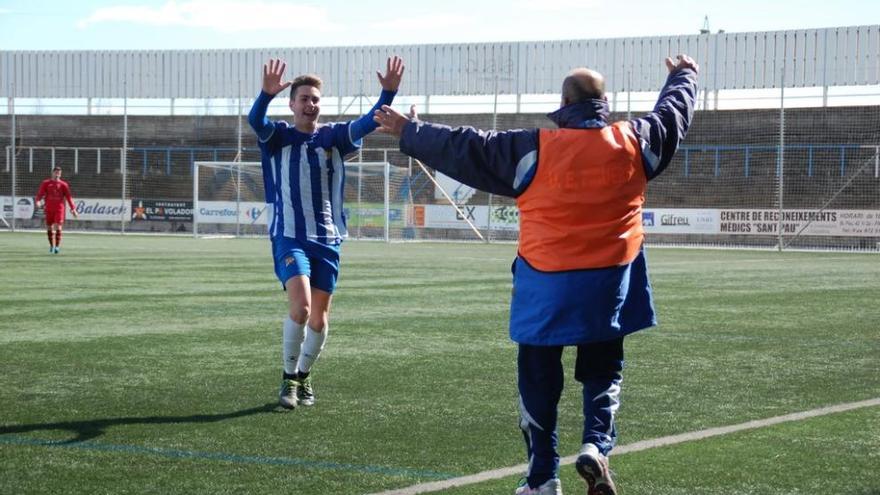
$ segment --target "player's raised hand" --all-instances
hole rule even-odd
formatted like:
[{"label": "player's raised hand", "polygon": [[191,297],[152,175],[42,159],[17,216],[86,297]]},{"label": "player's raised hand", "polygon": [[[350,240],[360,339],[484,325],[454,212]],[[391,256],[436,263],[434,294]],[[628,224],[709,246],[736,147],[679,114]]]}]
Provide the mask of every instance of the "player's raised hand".
[{"label": "player's raised hand", "polygon": [[[411,121],[410,116],[403,114],[384,104],[380,109],[375,111],[373,120],[379,125],[378,132],[389,134],[398,138],[401,136],[404,126]],[[415,109],[411,108],[411,115]]]},{"label": "player's raised hand", "polygon": [[699,66],[692,58],[685,54],[680,54],[676,56],[675,62],[672,58],[668,57],[665,60],[666,65],[670,73],[677,70],[684,68],[689,68],[693,70],[698,73],[699,71]]},{"label": "player's raised hand", "polygon": [[262,90],[266,93],[272,95],[276,95],[291,85],[292,81],[283,81],[284,73],[286,69],[286,63],[279,59],[270,59],[263,67],[263,73]]},{"label": "player's raised hand", "polygon": [[384,76],[377,70],[377,76],[383,89],[389,91],[397,91],[401,82],[405,67],[401,58],[396,55],[387,59],[387,65],[386,72]]}]

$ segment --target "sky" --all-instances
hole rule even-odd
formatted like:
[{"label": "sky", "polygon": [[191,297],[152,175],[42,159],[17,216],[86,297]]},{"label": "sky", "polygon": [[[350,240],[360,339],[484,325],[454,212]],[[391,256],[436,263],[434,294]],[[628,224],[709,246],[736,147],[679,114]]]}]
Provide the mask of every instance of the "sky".
[{"label": "sky", "polygon": [[449,0],[438,1],[403,0],[254,0],[85,0],[69,1],[0,0],[0,50],[101,50],[208,49],[383,45],[580,39],[697,34],[707,20],[711,31],[744,32],[880,24],[880,0],[799,1],[779,0],[695,0],[673,1],[649,0]]}]

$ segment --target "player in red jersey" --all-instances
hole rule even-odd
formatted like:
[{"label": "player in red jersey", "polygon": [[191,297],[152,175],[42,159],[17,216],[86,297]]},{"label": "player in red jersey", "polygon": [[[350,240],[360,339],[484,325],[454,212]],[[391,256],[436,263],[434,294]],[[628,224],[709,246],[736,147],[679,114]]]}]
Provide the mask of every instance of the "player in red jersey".
[{"label": "player in red jersey", "polygon": [[65,200],[69,206],[73,216],[78,217],[71,193],[69,184],[61,179],[62,171],[61,167],[55,167],[52,172],[52,177],[43,181],[40,185],[35,201],[37,208],[44,207],[47,234],[50,245],[50,253],[59,254],[62,236],[62,226],[64,222],[66,213]]}]

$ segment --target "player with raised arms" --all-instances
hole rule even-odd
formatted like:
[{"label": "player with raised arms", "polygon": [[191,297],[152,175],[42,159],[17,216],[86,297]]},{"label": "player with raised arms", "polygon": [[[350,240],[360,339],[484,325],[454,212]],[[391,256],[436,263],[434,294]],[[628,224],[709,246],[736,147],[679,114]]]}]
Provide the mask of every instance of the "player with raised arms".
[{"label": "player with raised arms", "polygon": [[[262,165],[266,202],[271,213],[269,231],[276,275],[287,293],[289,309],[282,326],[282,352],[283,372],[279,400],[280,406],[291,409],[299,405],[313,405],[315,400],[310,373],[325,344],[329,329],[329,310],[339,271],[340,247],[347,234],[343,205],[345,174],[343,158],[361,147],[363,138],[378,127],[372,117],[375,109],[391,104],[400,84],[404,70],[403,60],[396,56],[388,58],[385,74],[376,72],[382,90],[375,107],[357,119],[350,122],[319,124],[322,82],[316,75],[301,75],[290,81],[284,81],[286,62],[272,58],[263,67],[262,90],[249,113],[249,123],[257,135],[262,156]],[[289,107],[293,114],[293,126],[284,121],[271,121],[265,115],[273,97],[290,87]]]}]

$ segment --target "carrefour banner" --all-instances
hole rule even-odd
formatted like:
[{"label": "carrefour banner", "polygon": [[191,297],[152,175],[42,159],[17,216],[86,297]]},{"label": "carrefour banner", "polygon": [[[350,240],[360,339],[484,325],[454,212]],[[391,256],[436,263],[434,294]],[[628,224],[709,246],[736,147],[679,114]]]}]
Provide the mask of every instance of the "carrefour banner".
[{"label": "carrefour banner", "polygon": [[67,221],[74,221],[78,220],[87,221],[129,221],[131,217],[130,201],[119,198],[114,199],[102,198],[76,198],[74,202],[79,216],[78,218],[68,217]]},{"label": "carrefour banner", "polygon": [[197,210],[195,212],[196,220],[200,223],[231,224],[258,225],[268,225],[268,220],[269,212],[266,203],[260,202],[243,202],[237,203],[233,201],[199,201]]}]

